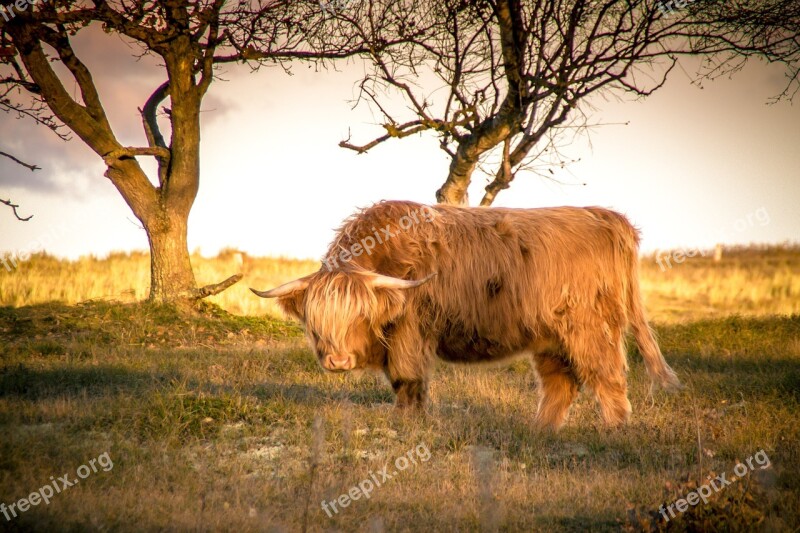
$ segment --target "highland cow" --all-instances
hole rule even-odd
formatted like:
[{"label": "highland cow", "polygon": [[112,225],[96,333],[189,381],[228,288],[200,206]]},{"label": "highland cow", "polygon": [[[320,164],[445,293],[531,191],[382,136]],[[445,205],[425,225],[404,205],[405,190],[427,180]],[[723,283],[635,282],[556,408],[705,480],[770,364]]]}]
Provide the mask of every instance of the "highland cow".
[{"label": "highland cow", "polygon": [[327,251],[320,271],[256,295],[277,299],[281,308],[304,324],[307,336],[322,366],[331,372],[373,367],[383,372],[391,384],[399,407],[421,407],[425,401],[434,355],[448,362],[466,363],[495,361],[531,353],[539,384],[539,401],[536,422],[541,427],[559,429],[582,384],[596,396],[604,422],[613,427],[626,421],[632,409],[627,396],[625,333],[629,323],[653,384],[669,389],[680,388],[678,378],[665,361],[645,318],[638,280],[638,233],[624,216],[608,209],[567,207],[531,209],[474,208],[386,201],[356,213],[344,223]]}]

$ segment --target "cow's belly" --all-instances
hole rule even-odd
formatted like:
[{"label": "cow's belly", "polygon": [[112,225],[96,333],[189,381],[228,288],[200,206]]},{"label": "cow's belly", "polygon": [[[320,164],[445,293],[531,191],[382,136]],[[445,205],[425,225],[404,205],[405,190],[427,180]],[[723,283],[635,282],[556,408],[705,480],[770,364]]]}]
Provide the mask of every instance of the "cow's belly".
[{"label": "cow's belly", "polygon": [[437,357],[449,362],[472,363],[496,361],[512,357],[525,349],[524,345],[517,346],[481,336],[476,331],[468,331],[449,322],[447,326],[439,337],[437,345]]},{"label": "cow's belly", "polygon": [[545,330],[539,331],[538,335],[532,334],[530,330],[525,328],[515,330],[509,326],[504,332],[502,340],[478,334],[474,329],[465,328],[462,323],[454,323],[448,321],[438,337],[437,348],[437,357],[449,362],[472,363],[499,361],[525,354],[550,353],[564,353],[563,347],[556,337]]}]

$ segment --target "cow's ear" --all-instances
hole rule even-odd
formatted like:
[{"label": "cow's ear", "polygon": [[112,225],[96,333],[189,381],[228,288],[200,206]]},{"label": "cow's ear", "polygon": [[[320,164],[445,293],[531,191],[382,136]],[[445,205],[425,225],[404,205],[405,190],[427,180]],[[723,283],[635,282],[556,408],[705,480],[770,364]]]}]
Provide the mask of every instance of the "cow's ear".
[{"label": "cow's ear", "polygon": [[397,319],[401,315],[405,308],[406,299],[404,291],[400,289],[382,289],[375,289],[375,294],[377,302],[377,322],[382,326]]},{"label": "cow's ear", "polygon": [[306,289],[301,289],[285,296],[277,297],[277,303],[282,310],[288,315],[302,322],[305,322],[304,309],[304,305],[303,305]]},{"label": "cow's ear", "polygon": [[368,278],[369,286],[374,290],[378,303],[377,316],[378,314],[378,322],[383,325],[394,320],[401,315],[405,308],[407,291],[423,285],[431,280],[436,274],[432,274],[419,280],[407,280],[379,274],[375,273],[369,273]]},{"label": "cow's ear", "polygon": [[264,298],[277,298],[277,302],[281,309],[289,315],[301,321],[304,321],[304,308],[303,304],[306,291],[309,285],[310,275],[305,277],[292,281],[273,289],[266,291],[259,291],[251,288],[252,293]]}]

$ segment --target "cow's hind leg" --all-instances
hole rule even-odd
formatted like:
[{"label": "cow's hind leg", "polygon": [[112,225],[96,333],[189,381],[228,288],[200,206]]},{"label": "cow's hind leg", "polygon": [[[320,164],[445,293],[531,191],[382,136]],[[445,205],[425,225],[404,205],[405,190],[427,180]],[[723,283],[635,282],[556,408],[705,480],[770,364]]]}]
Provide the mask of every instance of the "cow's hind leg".
[{"label": "cow's hind leg", "polygon": [[627,366],[622,328],[614,329],[603,327],[596,329],[586,328],[583,334],[573,338],[569,349],[571,359],[581,382],[593,391],[598,402],[603,420],[609,426],[616,427],[626,422],[631,412],[631,405],[627,396]]},{"label": "cow's hind leg", "polygon": [[594,384],[588,384],[595,392],[601,411],[601,415],[605,423],[611,427],[616,427],[625,423],[628,419],[632,410],[631,405],[627,397],[627,386],[625,376],[614,379],[600,379]]},{"label": "cow's hind leg", "polygon": [[534,357],[534,361],[539,380],[540,396],[536,418],[536,424],[541,428],[556,430],[563,425],[570,407],[577,395],[579,385],[574,372],[568,362],[561,357],[550,353],[536,353]]}]

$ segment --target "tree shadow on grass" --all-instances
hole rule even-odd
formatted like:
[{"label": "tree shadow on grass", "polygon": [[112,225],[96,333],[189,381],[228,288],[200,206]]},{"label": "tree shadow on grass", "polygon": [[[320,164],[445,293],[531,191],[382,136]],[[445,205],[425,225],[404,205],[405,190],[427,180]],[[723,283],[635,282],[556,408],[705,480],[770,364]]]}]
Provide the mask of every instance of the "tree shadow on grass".
[{"label": "tree shadow on grass", "polygon": [[262,401],[278,399],[309,406],[318,406],[333,403],[349,403],[360,406],[371,407],[378,405],[392,405],[394,401],[394,395],[388,385],[384,388],[379,385],[370,384],[355,390],[350,388],[330,389],[324,388],[314,385],[266,381],[253,385],[235,388],[227,385],[213,385],[213,390],[230,393],[236,391],[244,395],[251,396]]},{"label": "tree shadow on grass", "polygon": [[110,394],[131,393],[159,390],[165,392],[179,385],[184,391],[194,391],[201,394],[222,395],[238,394],[251,397],[264,402],[276,399],[308,406],[318,406],[333,402],[348,402],[356,405],[367,406],[393,403],[393,395],[390,389],[370,383],[355,390],[349,387],[345,389],[328,389],[308,384],[267,381],[256,384],[240,386],[206,383],[186,379],[178,370],[156,373],[132,370],[123,365],[101,365],[89,367],[66,366],[57,368],[37,369],[24,364],[18,364],[14,366],[0,367],[0,398],[14,398],[32,401],[71,396],[98,397]]},{"label": "tree shadow on grass", "polygon": [[696,384],[695,392],[701,396],[729,391],[734,391],[745,396],[748,401],[779,397],[800,402],[800,358],[766,356],[761,359],[719,355],[711,357],[694,354],[686,354],[672,358],[672,366],[682,378],[686,385]]},{"label": "tree shadow on grass", "polygon": [[166,382],[174,378],[175,374],[166,374],[154,375],[150,373],[131,370],[122,365],[100,365],[93,367],[68,367],[45,369],[34,369],[23,364],[0,368],[0,397],[14,397],[33,401],[47,398],[82,395],[94,397],[113,393],[134,391],[147,386],[151,386],[154,380]]}]

